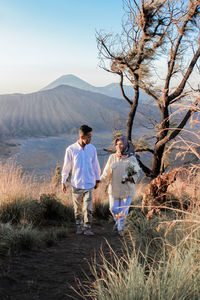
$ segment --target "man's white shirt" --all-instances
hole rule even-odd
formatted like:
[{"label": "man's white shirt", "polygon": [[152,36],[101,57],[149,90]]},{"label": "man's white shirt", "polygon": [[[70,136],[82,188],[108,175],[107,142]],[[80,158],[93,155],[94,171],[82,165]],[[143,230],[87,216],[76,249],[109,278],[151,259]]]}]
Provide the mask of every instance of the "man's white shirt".
[{"label": "man's white shirt", "polygon": [[96,181],[100,179],[100,174],[101,172],[97,156],[96,148],[91,144],[87,144],[84,148],[80,146],[77,140],[77,142],[69,146],[66,150],[62,172],[62,183],[65,183],[71,171],[71,185],[76,188],[85,189],[89,189],[95,187]]}]

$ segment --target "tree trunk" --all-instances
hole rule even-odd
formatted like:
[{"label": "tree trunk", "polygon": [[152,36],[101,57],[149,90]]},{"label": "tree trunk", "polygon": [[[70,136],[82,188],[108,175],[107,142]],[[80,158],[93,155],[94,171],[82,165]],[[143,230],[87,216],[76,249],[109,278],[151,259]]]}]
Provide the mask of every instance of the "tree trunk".
[{"label": "tree trunk", "polygon": [[131,141],[132,139],[132,134],[133,122],[137,107],[137,104],[132,104],[128,117],[127,121],[126,130],[126,135],[128,140]]},{"label": "tree trunk", "polygon": [[165,144],[163,145],[161,145],[158,149],[155,145],[153,157],[152,171],[153,177],[157,177],[160,174],[162,162],[163,155],[165,148]]}]

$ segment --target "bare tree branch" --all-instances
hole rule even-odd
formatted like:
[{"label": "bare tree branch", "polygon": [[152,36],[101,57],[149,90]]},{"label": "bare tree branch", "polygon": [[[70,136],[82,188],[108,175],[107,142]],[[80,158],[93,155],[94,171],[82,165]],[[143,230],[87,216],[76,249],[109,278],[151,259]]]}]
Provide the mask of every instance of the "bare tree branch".
[{"label": "bare tree branch", "polygon": [[162,145],[164,145],[177,136],[184,127],[191,116],[195,111],[195,106],[197,106],[199,102],[199,98],[193,105],[193,107],[187,111],[187,112],[183,118],[180,123],[175,130],[171,131],[171,133],[165,137],[165,138],[161,140],[156,144],[155,148],[159,148]]},{"label": "bare tree branch", "polygon": [[122,94],[125,100],[131,105],[134,103],[126,96],[126,95],[124,91],[123,84],[123,79],[124,77],[122,72],[120,72],[120,75],[119,73],[121,79],[120,80],[120,86]]},{"label": "bare tree branch", "polygon": [[188,67],[187,71],[184,76],[183,79],[178,87],[175,92],[171,94],[168,98],[168,100],[167,102],[169,103],[180,95],[183,91],[188,79],[192,72],[196,63],[200,56],[200,47],[199,47],[192,59]]}]

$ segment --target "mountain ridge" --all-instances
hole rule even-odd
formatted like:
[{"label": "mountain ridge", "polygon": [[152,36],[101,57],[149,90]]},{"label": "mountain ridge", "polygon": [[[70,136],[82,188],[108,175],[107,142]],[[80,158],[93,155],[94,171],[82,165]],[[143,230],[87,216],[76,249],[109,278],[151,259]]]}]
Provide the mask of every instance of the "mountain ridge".
[{"label": "mountain ridge", "polygon": [[[67,85],[89,91],[104,94],[108,96],[113,97],[122,98],[121,89],[120,91],[119,83],[112,83],[104,86],[98,87],[94,86],[90,84],[84,80],[72,74],[66,74],[68,75],[63,75],[58,78],[40,90],[41,91],[48,90],[60,85]],[[134,94],[132,86],[128,85],[124,85],[124,89],[128,97],[132,98]],[[146,96],[142,91],[141,94],[142,98],[146,97]]]},{"label": "mountain ridge", "polygon": [[[50,88],[27,94],[22,94],[18,93],[12,94],[0,95],[0,138],[4,139],[7,137],[31,137],[54,136],[68,132],[73,133],[81,124],[88,123],[97,131],[111,131],[124,128],[126,123],[130,107],[125,100],[115,96],[116,92],[116,84],[114,83],[107,86],[109,90],[108,96],[97,89],[88,92],[87,88],[92,86],[73,75],[67,76],[67,78],[71,78],[71,85],[74,80],[78,86],[80,82],[85,85],[85,89],[81,89],[70,85],[63,84],[58,80],[57,82],[59,85]],[[146,121],[142,114],[144,111],[151,116],[155,115],[155,108],[151,105],[148,106],[148,98],[146,102],[145,100],[140,101],[141,112],[136,117],[134,124],[135,127],[140,127],[142,121]],[[113,94],[112,88],[115,90]]]},{"label": "mountain ridge", "polygon": [[36,92],[29,94],[20,94],[0,95],[0,102],[1,106],[0,113],[0,136],[5,137],[51,136],[64,133],[68,131],[72,132],[80,126],[80,124],[89,123],[95,130],[108,130],[108,123],[111,126],[112,121],[125,118],[128,111],[128,105],[125,105],[121,110],[121,103],[120,99],[115,98],[104,95],[83,90],[69,86],[63,85],[50,90]]}]

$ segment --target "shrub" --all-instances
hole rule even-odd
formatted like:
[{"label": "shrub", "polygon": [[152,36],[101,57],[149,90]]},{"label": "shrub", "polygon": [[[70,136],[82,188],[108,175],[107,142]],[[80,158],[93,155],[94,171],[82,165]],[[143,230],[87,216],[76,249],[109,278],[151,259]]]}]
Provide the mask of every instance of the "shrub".
[{"label": "shrub", "polygon": [[45,234],[44,233],[43,240],[46,246],[50,247],[56,244],[57,240],[57,236],[56,232],[52,230],[48,230]]},{"label": "shrub", "polygon": [[27,200],[21,200],[19,199],[12,202],[5,202],[1,205],[0,214],[0,221],[3,223],[20,224],[25,225],[30,224],[35,225],[39,225],[41,221],[41,215],[40,206],[37,200],[31,200],[33,199]]},{"label": "shrub", "polygon": [[5,224],[1,224],[0,227],[0,253],[3,254],[9,254],[13,252],[18,252],[21,250],[29,250],[38,247],[41,243],[40,237],[40,233],[35,229],[33,229],[31,225],[27,226],[24,226],[20,228],[14,227],[10,224],[9,223]]},{"label": "shrub", "polygon": [[60,240],[67,237],[68,233],[68,231],[66,227],[61,227],[63,228],[58,229],[56,232],[57,239]]},{"label": "shrub", "polygon": [[188,210],[190,211],[197,207],[197,210],[200,206],[199,195],[199,182],[200,184],[199,175],[199,165],[186,168],[181,167],[173,169],[166,173],[161,174],[150,182],[150,184],[148,185],[144,194],[142,206],[143,206],[143,211],[147,213],[147,217],[150,218],[155,214],[161,214],[161,212],[169,207],[182,210]]},{"label": "shrub", "polygon": [[39,200],[41,212],[44,219],[57,220],[63,220],[64,218],[64,208],[62,204],[59,201],[55,194],[42,194]]},{"label": "shrub", "polygon": [[[42,194],[39,199],[41,214],[43,219],[47,221],[56,221],[56,224],[62,224],[63,221],[67,221],[68,222],[72,220],[73,216],[73,210],[69,207],[65,207],[59,200],[55,194]],[[54,222],[50,223],[53,224],[54,224]]]},{"label": "shrub", "polygon": [[59,229],[54,230],[50,229],[47,231],[43,231],[35,229],[30,225],[18,226],[19,227],[13,226],[9,223],[4,224],[0,224],[0,254],[5,255],[10,254],[14,252],[16,253],[22,250],[29,250],[37,248],[44,246],[50,246],[55,245],[57,241],[67,237],[68,232],[67,228],[63,227]]},{"label": "shrub", "polygon": [[34,229],[31,225],[27,225],[15,230],[16,234],[15,239],[13,239],[13,240],[15,247],[13,247],[11,244],[11,248],[14,248],[17,250],[30,250],[39,246],[41,242],[40,238],[38,235],[38,230]]},{"label": "shrub", "polygon": [[0,221],[4,223],[8,223],[9,222],[13,224],[15,224],[19,223],[22,217],[23,213],[23,201],[22,201],[19,199],[18,199],[11,202],[5,202],[1,205],[0,214]]},{"label": "shrub", "polygon": [[40,225],[42,221],[42,216],[39,202],[38,201],[38,200],[31,199],[24,202],[23,203],[22,210],[23,208],[23,213],[21,217],[20,224],[31,224],[37,226],[35,225]]}]

